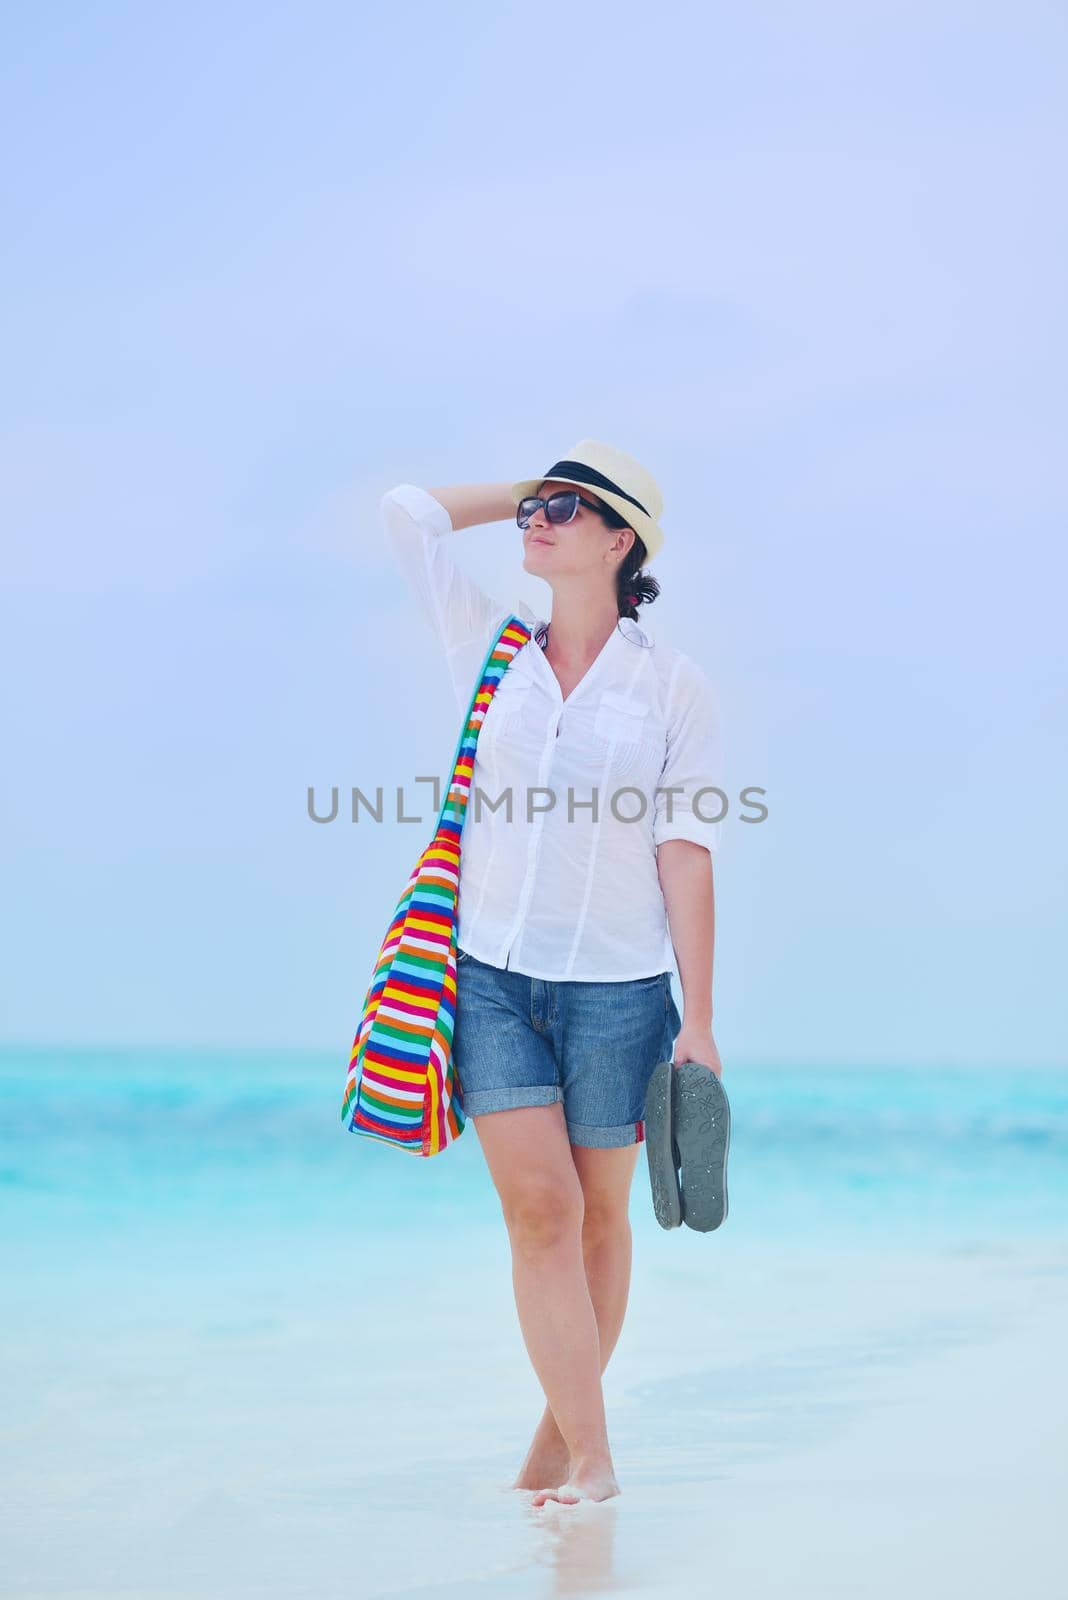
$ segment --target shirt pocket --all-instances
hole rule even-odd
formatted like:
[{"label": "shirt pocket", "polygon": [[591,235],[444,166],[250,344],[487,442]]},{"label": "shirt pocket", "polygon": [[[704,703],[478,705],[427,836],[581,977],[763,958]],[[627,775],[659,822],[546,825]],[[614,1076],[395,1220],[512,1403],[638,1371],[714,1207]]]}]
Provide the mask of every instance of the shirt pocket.
[{"label": "shirt pocket", "polygon": [[509,668],[495,691],[486,714],[483,730],[491,743],[514,734],[526,721],[533,683],[517,674],[513,677]]},{"label": "shirt pocket", "polygon": [[619,691],[605,690],[601,695],[594,718],[593,740],[599,759],[609,761],[610,771],[615,775],[627,774],[647,767],[653,751],[654,733],[648,711],[638,702]]}]

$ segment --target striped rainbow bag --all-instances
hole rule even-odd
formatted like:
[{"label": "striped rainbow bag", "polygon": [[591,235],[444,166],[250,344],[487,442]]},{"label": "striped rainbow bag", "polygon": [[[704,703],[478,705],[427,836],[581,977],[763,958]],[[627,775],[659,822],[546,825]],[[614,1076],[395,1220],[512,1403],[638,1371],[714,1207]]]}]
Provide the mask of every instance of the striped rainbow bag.
[{"label": "striped rainbow bag", "polygon": [[461,843],[477,740],[489,703],[514,656],[532,635],[529,626],[511,614],[498,632],[485,659],[458,742],[452,774],[433,837],[420,856],[399,901],[378,955],[350,1056],[341,1119],[352,1132],[381,1140],[416,1155],[431,1156],[445,1148],[461,1135],[467,1121],[454,1094],[456,1083],[452,1052],[456,996],[456,937]]}]

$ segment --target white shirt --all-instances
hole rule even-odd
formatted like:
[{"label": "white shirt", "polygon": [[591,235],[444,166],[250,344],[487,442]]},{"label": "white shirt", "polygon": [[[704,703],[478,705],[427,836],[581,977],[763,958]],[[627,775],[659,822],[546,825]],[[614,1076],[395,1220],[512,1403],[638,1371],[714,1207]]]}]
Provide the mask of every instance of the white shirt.
[{"label": "white shirt", "polygon": [[[546,624],[521,601],[509,606],[489,596],[454,559],[444,536],[453,531],[449,511],[427,491],[407,482],[389,490],[380,502],[387,543],[440,641],[461,715],[468,710],[490,644],[509,613],[520,617],[535,634],[513,657],[490,703],[479,736],[461,844],[458,946],[482,961],[548,980],[625,981],[672,969],[674,960],[655,848],[668,839],[688,839],[715,851],[720,842],[724,798],[720,722],[715,692],[701,668],[681,651],[660,645],[634,619],[620,619],[596,659],[566,699],[536,635]],[[572,821],[568,817],[568,787],[573,788]],[[590,807],[596,790],[596,820]]]}]

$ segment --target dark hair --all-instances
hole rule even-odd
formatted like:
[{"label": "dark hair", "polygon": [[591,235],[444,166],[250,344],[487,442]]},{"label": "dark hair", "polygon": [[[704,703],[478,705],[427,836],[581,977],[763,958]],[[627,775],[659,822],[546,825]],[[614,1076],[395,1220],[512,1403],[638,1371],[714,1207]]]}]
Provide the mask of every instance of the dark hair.
[{"label": "dark hair", "polygon": [[[653,576],[640,570],[647,557],[646,546],[635,530],[635,538],[617,571],[617,605],[620,617],[637,618],[637,606],[626,601],[625,596],[634,594],[639,604],[652,602],[660,592],[660,586]],[[624,517],[603,501],[599,508],[600,514],[608,527],[616,530],[631,526]]]}]

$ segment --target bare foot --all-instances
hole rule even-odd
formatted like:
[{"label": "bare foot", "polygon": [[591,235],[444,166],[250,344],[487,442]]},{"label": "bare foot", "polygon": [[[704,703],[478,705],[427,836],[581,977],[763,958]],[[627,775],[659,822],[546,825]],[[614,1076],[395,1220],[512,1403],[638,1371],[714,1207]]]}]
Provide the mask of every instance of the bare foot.
[{"label": "bare foot", "polygon": [[557,1425],[551,1409],[546,1406],[523,1464],[511,1488],[515,1489],[536,1490],[562,1483],[570,1475],[570,1453]]},{"label": "bare foot", "polygon": [[565,1445],[561,1453],[536,1452],[532,1449],[511,1488],[516,1489],[535,1490],[561,1483],[567,1478],[570,1468],[570,1455]]},{"label": "bare foot", "polygon": [[533,1506],[542,1506],[548,1501],[555,1501],[564,1504],[573,1504],[581,1500],[603,1501],[617,1495],[621,1492],[611,1467],[577,1469],[556,1488],[543,1488],[535,1494],[532,1502]]}]

